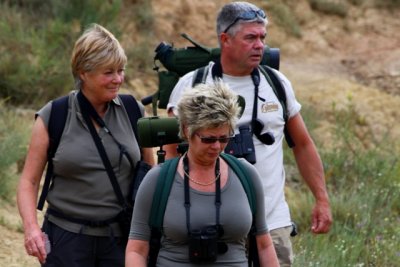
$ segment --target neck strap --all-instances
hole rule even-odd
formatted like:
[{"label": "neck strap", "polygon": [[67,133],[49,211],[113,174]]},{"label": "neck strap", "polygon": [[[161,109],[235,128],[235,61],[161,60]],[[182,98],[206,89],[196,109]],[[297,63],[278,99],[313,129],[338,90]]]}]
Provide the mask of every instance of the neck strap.
[{"label": "neck strap", "polygon": [[[189,181],[189,176],[188,178],[189,170],[189,161],[186,153],[183,157],[184,179],[184,194],[185,200],[184,204],[186,212],[186,221],[188,233],[190,233],[191,229],[190,224],[190,206]],[[215,197],[216,217],[216,225],[219,226],[220,224],[220,219],[221,193],[221,185],[220,180],[222,179],[217,179],[215,183],[216,193]],[[219,157],[216,162],[215,171],[215,175],[217,178],[219,174],[220,176],[220,162]]]},{"label": "neck strap", "polygon": [[[254,86],[254,98],[252,116],[251,127],[252,125],[252,131],[254,132],[255,127],[255,123],[258,113],[257,115],[258,101],[258,95],[260,80],[260,74],[258,68],[254,68],[252,72],[251,71],[251,76]],[[223,73],[222,66],[219,60],[217,61],[216,61],[212,68],[212,75],[214,81],[217,78],[222,78]]]},{"label": "neck strap", "polygon": [[88,125],[88,126],[90,130],[90,124],[92,124],[91,119],[90,122],[86,120],[86,118],[90,118],[94,119],[97,124],[102,128],[103,128],[105,132],[109,134],[117,145],[119,149],[120,153],[119,157],[119,161],[120,165],[122,161],[122,156],[125,156],[129,162],[132,167],[134,166],[133,161],[131,157],[127,151],[126,147],[119,142],[113,135],[106,125],[103,119],[99,116],[97,112],[89,101],[81,91],[79,91],[77,95],[78,102],[80,106],[81,110],[81,112]]}]

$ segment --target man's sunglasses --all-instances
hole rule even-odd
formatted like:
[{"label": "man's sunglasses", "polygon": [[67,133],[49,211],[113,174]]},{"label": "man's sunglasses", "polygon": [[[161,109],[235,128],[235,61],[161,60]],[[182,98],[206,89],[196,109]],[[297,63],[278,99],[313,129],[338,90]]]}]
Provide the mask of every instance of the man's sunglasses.
[{"label": "man's sunglasses", "polygon": [[202,143],[208,144],[212,144],[218,141],[221,143],[228,143],[232,137],[233,136],[221,137],[204,137],[200,135],[197,133],[194,134],[199,137]]},{"label": "man's sunglasses", "polygon": [[242,13],[230,24],[227,27],[223,32],[223,33],[227,33],[230,28],[237,23],[238,20],[252,20],[258,17],[260,17],[264,19],[266,18],[266,15],[264,11],[260,9],[255,11],[256,10],[247,11]]}]

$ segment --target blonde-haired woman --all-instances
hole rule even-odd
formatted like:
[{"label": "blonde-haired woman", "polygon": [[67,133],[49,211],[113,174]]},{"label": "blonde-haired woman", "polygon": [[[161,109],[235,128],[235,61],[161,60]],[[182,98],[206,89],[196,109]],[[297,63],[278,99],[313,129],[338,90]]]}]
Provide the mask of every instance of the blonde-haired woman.
[{"label": "blonde-haired woman", "polygon": [[[152,165],[154,161],[150,150],[141,150],[138,145],[126,110],[117,94],[124,79],[124,70],[127,60],[124,50],[113,34],[99,24],[91,24],[76,42],[72,53],[71,64],[72,72],[75,82],[75,90],[68,95],[68,112],[63,132],[56,152],[53,158],[53,183],[47,195],[48,207],[41,230],[36,213],[36,206],[40,181],[47,161],[47,153],[50,143],[48,127],[52,104],[52,100],[36,113],[37,118],[33,127],[31,140],[24,168],[19,183],[17,196],[18,206],[23,222],[25,237],[25,247],[28,254],[37,258],[45,266],[88,267],[93,266],[124,266],[125,243],[121,237],[121,229],[116,217],[121,210],[121,206],[111,184],[110,179],[92,136],[96,132],[102,143],[124,198],[128,196],[130,183],[134,173],[134,166],[141,156]],[[45,246],[46,233],[50,242],[50,252]],[[144,115],[143,106],[139,105],[140,116]],[[94,129],[91,135],[90,129]]]},{"label": "blonde-haired woman", "polygon": [[[187,89],[178,105],[178,114],[180,129],[180,137],[188,142],[188,151],[180,158],[172,185],[164,215],[160,250],[158,256],[156,266],[172,266],[177,267],[202,266],[225,266],[248,267],[248,261],[246,255],[246,239],[252,225],[252,215],[247,195],[238,177],[225,160],[220,156],[231,137],[240,111],[236,96],[222,81],[210,84],[200,84],[194,88]],[[157,166],[150,170],[140,187],[135,204],[126,255],[126,267],[146,267],[150,246],[151,230],[149,219],[153,197],[161,168]],[[254,186],[257,211],[254,218],[256,230],[256,240],[261,266],[275,267],[279,265],[273,244],[265,221],[264,196],[260,178],[255,168],[243,159],[239,160],[246,170]],[[215,234],[206,237],[218,243],[218,251],[213,250],[209,253],[203,253],[212,247],[201,243],[194,251],[190,249],[190,244],[200,244],[193,236],[195,232],[204,235],[211,232]]]}]

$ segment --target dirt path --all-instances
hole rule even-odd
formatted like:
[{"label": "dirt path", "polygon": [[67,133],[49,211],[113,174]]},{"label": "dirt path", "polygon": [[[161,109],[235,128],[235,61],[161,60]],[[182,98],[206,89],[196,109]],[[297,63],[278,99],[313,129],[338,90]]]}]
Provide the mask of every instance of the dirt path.
[{"label": "dirt path", "polygon": [[0,266],[17,267],[22,267],[41,266],[34,258],[29,256],[25,252],[24,243],[24,236],[21,230],[21,223],[16,206],[2,206],[0,209],[0,236],[1,234],[0,243]]}]

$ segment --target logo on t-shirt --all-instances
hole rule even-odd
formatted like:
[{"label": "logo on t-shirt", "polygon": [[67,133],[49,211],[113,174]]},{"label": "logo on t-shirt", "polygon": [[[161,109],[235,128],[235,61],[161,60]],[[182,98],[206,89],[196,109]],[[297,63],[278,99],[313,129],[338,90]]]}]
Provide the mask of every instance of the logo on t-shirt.
[{"label": "logo on t-shirt", "polygon": [[262,103],[261,110],[264,113],[270,112],[274,112],[279,110],[279,105],[277,103],[273,102],[267,102],[263,104]]}]

